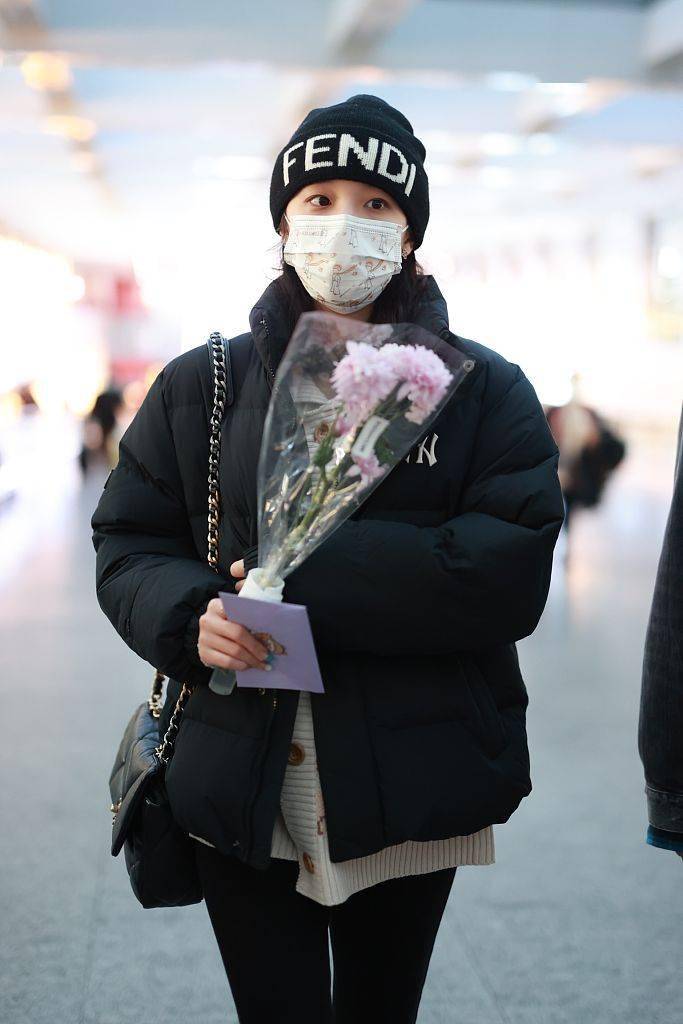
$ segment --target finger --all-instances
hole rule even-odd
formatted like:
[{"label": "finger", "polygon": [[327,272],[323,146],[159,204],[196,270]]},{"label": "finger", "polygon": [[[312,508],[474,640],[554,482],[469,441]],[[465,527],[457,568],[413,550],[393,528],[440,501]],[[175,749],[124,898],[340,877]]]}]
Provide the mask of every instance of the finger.
[{"label": "finger", "polygon": [[244,585],[245,581],[244,579],[240,579],[235,585],[235,589],[238,593]]},{"label": "finger", "polygon": [[209,641],[212,635],[230,640],[249,651],[253,657],[263,661],[269,653],[265,646],[253,636],[247,628],[241,624],[230,619],[223,620],[215,619],[207,625],[210,631]]},{"label": "finger", "polygon": [[241,670],[250,667],[264,669],[264,664],[261,660],[254,657],[251,652],[242,647],[238,644],[218,636],[212,638],[206,636],[197,644],[201,660],[207,661],[202,652],[218,653],[223,657],[232,658],[235,662],[239,662]]},{"label": "finger", "polygon": [[[243,645],[237,640],[230,638],[226,638],[224,635],[207,633],[203,638],[204,642],[206,646],[243,661],[252,667],[264,669],[266,661],[258,655],[254,653],[251,649]],[[238,625],[234,623],[231,625]]]},{"label": "finger", "polygon": [[250,667],[247,663],[238,658],[234,657],[216,649],[203,647],[200,651],[200,659],[207,665],[211,667],[216,667],[231,670],[243,671]]},{"label": "finger", "polygon": [[244,568],[244,559],[240,559],[233,562],[230,566],[230,572],[232,576],[237,577],[242,577],[245,575]]},{"label": "finger", "polygon": [[222,601],[219,597],[215,597],[208,602],[205,614],[210,615],[217,615],[224,620],[227,618]]}]

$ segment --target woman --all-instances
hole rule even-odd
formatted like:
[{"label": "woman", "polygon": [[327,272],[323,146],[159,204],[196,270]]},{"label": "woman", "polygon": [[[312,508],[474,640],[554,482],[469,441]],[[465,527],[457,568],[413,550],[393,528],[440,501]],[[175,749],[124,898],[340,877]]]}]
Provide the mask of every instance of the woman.
[{"label": "woman", "polygon": [[[547,598],[554,546],[562,524],[563,504],[557,472],[558,452],[534,389],[518,366],[483,345],[450,332],[446,305],[433,277],[421,273],[415,258],[430,216],[424,147],[403,115],[376,96],[360,95],[309,113],[275,161],[269,207],[284,247],[282,272],[250,310],[250,331],[230,341],[235,399],[226,412],[221,452],[221,560],[233,579],[220,581],[205,562],[206,454],[212,391],[203,344],[171,361],[159,375],[120,444],[120,457],[93,516],[99,604],[132,649],[170,676],[163,731],[183,679],[193,684],[166,779],[174,816],[194,839],[205,899],[241,1022],[415,1022],[434,942],[458,865],[493,862],[492,823],[506,821],[531,789],[525,727],[527,697],[514,642],[534,632]],[[301,312],[314,309],[374,322],[415,322],[464,352],[475,366],[419,442],[358,509],[285,580],[285,600],[307,605],[326,693],[237,687],[226,697],[207,686],[213,666],[242,669],[260,664],[266,649],[222,613],[218,589],[240,589],[245,573],[256,564],[256,469],[263,423],[277,366]],[[334,980],[331,998],[328,929],[333,952]]]}]

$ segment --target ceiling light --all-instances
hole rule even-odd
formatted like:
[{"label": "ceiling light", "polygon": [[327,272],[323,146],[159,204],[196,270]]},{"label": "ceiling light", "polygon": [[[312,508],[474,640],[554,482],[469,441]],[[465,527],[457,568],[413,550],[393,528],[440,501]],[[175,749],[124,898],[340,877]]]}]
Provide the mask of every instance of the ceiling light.
[{"label": "ceiling light", "polygon": [[495,90],[512,92],[521,91],[531,88],[537,85],[539,80],[531,75],[514,72],[506,72],[502,71],[489,73],[483,77],[484,84]]},{"label": "ceiling light", "polygon": [[75,115],[50,115],[44,119],[44,130],[49,134],[61,135],[74,140],[82,142],[89,141],[96,134],[97,128],[96,123],[89,119]]},{"label": "ceiling light", "polygon": [[71,86],[71,72],[67,60],[58,54],[39,52],[31,52],[21,61],[20,68],[27,86],[40,91],[64,91]]},{"label": "ceiling light", "polygon": [[512,134],[506,133],[484,133],[479,140],[479,149],[488,156],[507,156],[515,154],[519,152],[522,146],[520,138]]},{"label": "ceiling light", "polygon": [[547,94],[553,98],[552,111],[555,116],[568,116],[580,112],[586,108],[590,92],[587,83],[549,83],[539,82],[535,88],[537,92]]}]

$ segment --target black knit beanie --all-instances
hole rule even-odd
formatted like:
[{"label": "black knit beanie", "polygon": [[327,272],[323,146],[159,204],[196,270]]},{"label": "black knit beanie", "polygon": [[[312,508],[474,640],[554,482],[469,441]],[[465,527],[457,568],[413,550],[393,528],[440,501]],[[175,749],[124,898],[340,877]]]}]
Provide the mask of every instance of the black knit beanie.
[{"label": "black knit beanie", "polygon": [[270,209],[276,232],[288,201],[308,183],[340,178],[366,182],[375,185],[392,196],[407,216],[415,249],[421,244],[429,217],[428,181],[423,164],[426,153],[424,145],[414,134],[412,125],[402,113],[380,98],[369,94],[357,94],[338,104],[313,109],[307,115],[277,157],[271,178]]}]

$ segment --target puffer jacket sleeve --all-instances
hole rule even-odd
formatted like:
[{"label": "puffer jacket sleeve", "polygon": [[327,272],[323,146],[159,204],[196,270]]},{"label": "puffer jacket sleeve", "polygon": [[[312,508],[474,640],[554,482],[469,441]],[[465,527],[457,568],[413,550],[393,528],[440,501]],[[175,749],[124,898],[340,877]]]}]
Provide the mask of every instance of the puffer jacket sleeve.
[{"label": "puffer jacket sleeve", "polygon": [[474,448],[458,514],[438,527],[420,527],[405,523],[357,519],[343,522],[286,580],[285,599],[306,605],[317,645],[382,654],[445,653],[513,642],[532,634],[541,617],[549,590],[553,552],[564,518],[564,505],[557,470],[559,452],[533,386],[518,365],[505,361],[505,373],[498,372],[496,385],[486,388]]},{"label": "puffer jacket sleeve", "polygon": [[[644,768],[649,822],[655,829],[683,833],[683,496],[683,409],[678,430],[678,443],[674,474],[673,492],[658,564],[646,633],[643,658],[638,731],[638,750]],[[662,837],[654,836],[652,845],[661,845]]]},{"label": "puffer jacket sleeve", "polygon": [[165,397],[165,370],[160,371],[135,416],[119,441],[119,462],[110,473],[91,519],[93,545],[96,552],[96,590],[99,604],[119,634],[134,652],[170,677],[195,684],[209,681],[211,670],[202,665],[197,652],[198,618],[219,589],[234,589],[199,556],[192,537]]}]

